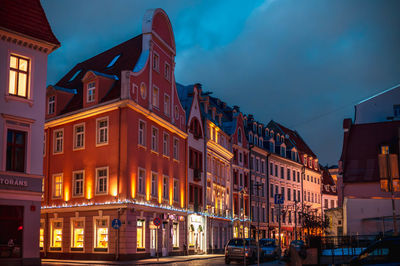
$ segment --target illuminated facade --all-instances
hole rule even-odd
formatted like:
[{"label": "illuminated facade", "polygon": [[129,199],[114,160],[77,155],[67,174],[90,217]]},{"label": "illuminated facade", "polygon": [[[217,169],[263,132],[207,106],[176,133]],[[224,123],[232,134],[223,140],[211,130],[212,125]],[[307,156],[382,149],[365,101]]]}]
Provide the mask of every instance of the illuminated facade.
[{"label": "illuminated facade", "polygon": [[[47,88],[44,167],[46,192],[42,204],[41,224],[42,256],[49,258],[102,259],[128,259],[154,256],[158,253],[162,256],[183,254],[186,243],[187,222],[187,178],[187,141],[185,112],[179,101],[175,84],[174,73],[175,42],[169,18],[162,9],[147,10],[144,17],[141,34],[77,65],[56,84]],[[154,217],[161,217],[161,225],[158,229],[153,223]],[[121,228],[115,229],[112,225],[115,219],[121,220]]]},{"label": "illuminated facade", "polygon": [[0,179],[0,265],[40,265],[39,243],[40,211],[40,205],[42,192],[43,166],[43,159],[42,152],[45,105],[45,94],[44,90],[46,82],[47,56],[61,45],[54,35],[39,1],[3,0],[0,5],[0,114]]}]

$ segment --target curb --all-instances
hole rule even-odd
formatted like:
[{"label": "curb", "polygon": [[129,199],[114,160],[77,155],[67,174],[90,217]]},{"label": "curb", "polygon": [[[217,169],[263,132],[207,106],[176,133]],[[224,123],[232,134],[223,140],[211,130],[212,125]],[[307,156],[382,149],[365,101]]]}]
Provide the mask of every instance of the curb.
[{"label": "curb", "polygon": [[222,253],[221,255],[217,255],[206,257],[198,257],[194,258],[180,259],[174,261],[168,260],[170,261],[143,261],[139,260],[123,261],[97,261],[99,262],[93,261],[83,261],[65,260],[43,259],[42,258],[42,263],[55,263],[72,264],[93,265],[135,265],[156,264],[164,264],[175,263],[192,261],[197,260],[202,260],[213,259],[221,257],[223,257]]}]

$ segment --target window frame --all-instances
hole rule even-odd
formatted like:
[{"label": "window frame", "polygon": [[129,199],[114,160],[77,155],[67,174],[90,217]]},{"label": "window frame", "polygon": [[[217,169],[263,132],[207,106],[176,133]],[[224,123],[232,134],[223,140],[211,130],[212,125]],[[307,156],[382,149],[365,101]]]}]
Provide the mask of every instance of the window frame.
[{"label": "window frame", "polygon": [[[85,191],[85,170],[77,170],[72,172],[72,198],[79,198],[84,197]],[[80,194],[76,194],[76,182],[75,175],[81,173],[82,173],[82,193]]]},{"label": "window frame", "polygon": [[[146,122],[143,120],[139,119],[138,124],[138,145],[142,146],[142,147],[146,148]],[[141,125],[143,125],[143,129],[141,129]],[[142,142],[141,139],[141,135],[142,137]]]},{"label": "window frame", "polygon": [[[169,94],[165,93],[164,94],[164,113],[167,117],[171,117],[171,98]],[[167,100],[168,98],[168,102]]]},{"label": "window frame", "polygon": [[[53,155],[59,154],[63,154],[64,152],[64,128],[60,128],[53,131]],[[61,141],[61,150],[56,150],[58,146],[57,143],[57,136],[56,136],[58,132],[62,132]]]},{"label": "window frame", "polygon": [[[73,151],[81,150],[85,149],[85,122],[77,124],[76,123],[73,127]],[[82,136],[82,146],[77,147],[77,140],[78,134],[81,134]],[[79,127],[81,126],[83,127],[83,131],[78,133],[76,131],[77,128]]]},{"label": "window frame", "polygon": [[[70,249],[69,247],[71,253],[77,252],[81,253],[85,252],[85,231],[85,217],[70,217],[70,228],[71,226],[70,233],[71,234],[70,241]],[[73,246],[74,242],[74,237],[75,239],[74,233],[74,229],[76,228],[83,228],[83,247],[79,247]],[[82,221],[83,223],[83,227],[75,227],[74,224],[75,221]]]},{"label": "window frame", "polygon": [[[86,103],[91,103],[95,102],[96,94],[96,83],[95,81],[91,81],[87,83],[86,90]],[[89,93],[92,92],[92,94]],[[94,86],[91,86],[92,85]]]},{"label": "window frame", "polygon": [[[32,95],[31,88],[31,77],[30,73],[32,72],[31,67],[32,69],[32,58],[30,57],[14,53],[9,53],[8,56],[8,76],[7,74],[8,80],[6,94],[7,96],[16,97],[22,99],[30,100]],[[18,89],[19,77],[19,73],[27,75],[26,76],[25,80],[26,84],[25,91],[25,96],[18,95],[19,87]],[[11,93],[10,90],[11,75],[11,71],[12,71],[16,72],[15,81],[15,93]],[[28,61],[27,62],[27,69],[26,71],[19,69],[20,59]],[[11,57],[13,57],[17,58],[17,68],[12,68],[11,65]]]},{"label": "window frame", "polygon": [[[108,216],[104,216],[100,215],[102,216],[93,216],[93,241],[92,252],[97,254],[98,253],[109,253],[110,249],[110,225],[110,217]],[[107,223],[106,227],[100,227],[103,228],[107,228],[108,241],[107,242],[107,248],[99,248],[97,245],[97,223],[96,221],[99,220],[105,220],[108,222]]]},{"label": "window frame", "polygon": [[[108,145],[109,141],[109,116],[103,116],[105,117],[100,117],[96,119],[96,147],[107,145]],[[99,126],[100,122],[102,122],[104,119],[107,123],[107,125],[105,128],[106,134],[105,135],[105,141],[100,142],[100,133],[102,128],[104,128]]]},{"label": "window frame", "polygon": [[[64,228],[63,218],[50,218],[50,224],[49,222],[50,232],[50,242],[48,246],[48,251],[51,252],[62,252],[63,250],[63,243],[64,233],[63,226]],[[60,222],[61,224],[61,247],[55,247],[54,244],[54,232],[55,228],[54,227],[54,223],[58,223]]]},{"label": "window frame", "polygon": [[[109,166],[105,166],[103,167],[99,167],[95,168],[96,184],[95,191],[95,195],[108,195],[109,193],[109,174],[110,176],[109,170]],[[106,170],[107,173],[106,178],[106,191],[99,191],[99,171],[102,170]]]},{"label": "window frame", "polygon": [[[145,187],[146,183],[146,169],[144,168],[138,167],[138,172],[137,189],[137,193],[141,195],[145,195],[146,193]],[[143,178],[142,191],[140,189],[140,185],[139,187],[140,181],[140,174],[142,170],[143,174]]]},{"label": "window frame", "polygon": [[[158,150],[159,133],[159,129],[157,127],[153,126],[152,125],[151,136],[151,151],[158,153],[159,149]],[[153,133],[156,132],[156,133],[154,136]]]},{"label": "window frame", "polygon": [[48,97],[47,106],[47,114],[50,115],[54,114],[55,113],[55,109],[56,97],[55,95],[51,95]]},{"label": "window frame", "polygon": [[[63,173],[54,173],[56,174],[52,174],[52,199],[54,200],[61,199],[62,201],[63,197],[63,193],[64,191],[63,188]],[[56,185],[57,185],[55,181],[55,177],[61,177],[60,188],[60,195],[58,196],[55,195],[56,189]]]},{"label": "window frame", "polygon": [[[154,198],[158,199],[158,172],[152,171],[151,172],[150,189],[150,195],[153,199]],[[153,186],[153,177],[155,177],[155,178],[154,187]],[[154,194],[153,191],[153,187],[154,189]]]},{"label": "window frame", "polygon": [[[163,155],[167,157],[171,156],[170,155],[170,135],[166,132],[164,132],[163,135]],[[164,138],[167,137],[167,139]]]},{"label": "window frame", "polygon": [[179,161],[179,139],[175,137],[173,137],[173,158],[174,160]]},{"label": "window frame", "polygon": [[152,65],[153,70],[154,70],[159,73],[160,70],[159,69],[160,56],[159,55],[156,51],[153,50],[152,64],[153,66]]},{"label": "window frame", "polygon": [[152,101],[152,107],[158,109],[159,111],[160,102],[159,104],[159,99],[160,89],[155,85],[153,85],[152,96],[151,103]]}]

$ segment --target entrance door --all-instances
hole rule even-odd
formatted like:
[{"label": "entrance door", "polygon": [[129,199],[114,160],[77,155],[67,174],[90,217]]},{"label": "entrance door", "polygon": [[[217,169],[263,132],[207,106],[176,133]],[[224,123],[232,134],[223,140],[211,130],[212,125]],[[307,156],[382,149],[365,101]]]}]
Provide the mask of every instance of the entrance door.
[{"label": "entrance door", "polygon": [[20,258],[22,254],[23,234],[23,218],[24,206],[12,206],[0,205],[0,257],[7,257]]},{"label": "entrance door", "polygon": [[150,228],[150,256],[156,256],[156,234],[157,230],[155,226],[151,223]]}]

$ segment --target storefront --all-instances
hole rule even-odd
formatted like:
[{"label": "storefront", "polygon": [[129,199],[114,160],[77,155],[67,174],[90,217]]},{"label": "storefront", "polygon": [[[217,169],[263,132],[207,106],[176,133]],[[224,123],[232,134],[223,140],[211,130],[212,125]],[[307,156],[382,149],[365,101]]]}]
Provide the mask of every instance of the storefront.
[{"label": "storefront", "polygon": [[202,254],[206,252],[205,231],[206,230],[205,225],[205,217],[195,214],[190,214],[192,215],[188,215],[188,245],[189,243],[188,250],[189,254]]}]

